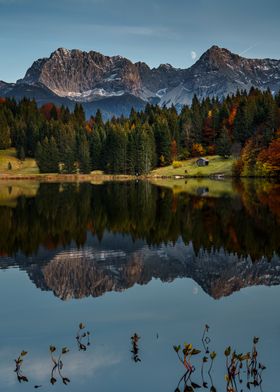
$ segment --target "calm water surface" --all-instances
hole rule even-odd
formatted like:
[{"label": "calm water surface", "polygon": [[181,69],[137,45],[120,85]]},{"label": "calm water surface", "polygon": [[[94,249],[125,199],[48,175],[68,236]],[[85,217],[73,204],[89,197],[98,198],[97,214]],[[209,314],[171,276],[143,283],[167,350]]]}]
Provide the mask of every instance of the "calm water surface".
[{"label": "calm water surface", "polygon": [[[280,185],[249,181],[241,183],[190,180],[186,182],[170,183],[169,187],[157,186],[142,182],[110,183],[104,185],[1,183],[0,190],[0,391],[32,391],[36,385],[39,391],[174,391],[185,370],[173,349],[173,345],[190,343],[202,352],[191,361],[195,368],[191,380],[202,387],[201,367],[202,357],[206,355],[202,340],[205,323],[210,326],[205,345],[218,354],[209,377],[208,372],[210,361],[205,365],[203,376],[209,391],[212,385],[220,392],[226,391],[226,365],[224,350],[229,345],[239,353],[251,351],[253,336],[259,337],[258,360],[267,367],[262,374],[262,391],[279,392],[280,308]],[[66,346],[70,351],[64,355],[61,376],[70,380],[68,386],[64,385],[57,369],[52,373],[57,382],[50,384],[52,365],[49,349],[50,344],[56,346],[57,351]],[[80,350],[75,337],[82,321],[86,326],[85,331],[90,331],[90,343],[86,351]],[[21,375],[26,376],[30,382],[18,383],[14,361],[23,349],[28,352],[21,365]],[[139,336],[137,357],[133,355],[131,337],[136,332]],[[235,386],[237,391],[247,391],[245,367],[241,371],[243,383]],[[260,387],[251,385],[251,390],[261,391]],[[181,382],[180,391],[185,390]]]}]

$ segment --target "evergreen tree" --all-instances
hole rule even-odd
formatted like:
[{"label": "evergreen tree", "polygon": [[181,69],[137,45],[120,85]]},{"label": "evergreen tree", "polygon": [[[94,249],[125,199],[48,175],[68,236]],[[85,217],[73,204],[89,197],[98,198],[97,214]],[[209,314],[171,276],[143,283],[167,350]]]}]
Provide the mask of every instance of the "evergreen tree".
[{"label": "evergreen tree", "polygon": [[77,169],[76,165],[77,159],[76,139],[75,134],[74,128],[70,124],[62,127],[59,137],[59,149],[60,161],[63,167],[63,172],[68,173],[75,173]]},{"label": "evergreen tree", "polygon": [[157,160],[157,164],[160,166],[165,166],[170,164],[171,162],[171,138],[169,129],[168,124],[165,118],[162,118],[158,116],[155,120],[154,126],[154,130],[156,146]]},{"label": "evergreen tree", "polygon": [[81,133],[78,138],[78,148],[79,168],[81,173],[83,173],[87,174],[91,172],[91,161],[89,144],[87,139],[85,133]]},{"label": "evergreen tree", "polygon": [[202,143],[202,134],[203,120],[201,106],[199,101],[196,95],[195,94],[192,101],[191,110],[191,118],[192,134],[194,135],[196,144],[197,143]]},{"label": "evergreen tree", "polygon": [[105,154],[106,158],[105,159],[105,171],[112,174],[127,174],[127,150],[128,138],[124,131],[120,127],[120,126],[116,124],[112,124],[109,128],[107,137],[106,141]]},{"label": "evergreen tree", "polygon": [[217,154],[226,158],[230,156],[231,150],[231,141],[226,128],[223,128],[223,129],[218,139],[217,140]]},{"label": "evergreen tree", "polygon": [[57,173],[59,170],[59,154],[56,142],[54,138],[52,136],[50,140],[46,137],[43,141],[42,143],[38,142],[36,150],[36,155],[35,153],[37,163],[41,173]]},{"label": "evergreen tree", "polygon": [[0,150],[6,149],[10,147],[11,145],[11,140],[10,129],[8,125],[2,119],[1,121],[1,116],[0,119]]},{"label": "evergreen tree", "polygon": [[247,102],[243,100],[240,104],[238,108],[234,123],[233,135],[235,141],[240,141],[243,145],[247,139],[253,134],[253,132],[250,121],[250,116]]},{"label": "evergreen tree", "polygon": [[85,113],[82,105],[77,103],[76,104],[74,110],[73,116],[74,120],[77,124],[81,126],[85,121]]}]

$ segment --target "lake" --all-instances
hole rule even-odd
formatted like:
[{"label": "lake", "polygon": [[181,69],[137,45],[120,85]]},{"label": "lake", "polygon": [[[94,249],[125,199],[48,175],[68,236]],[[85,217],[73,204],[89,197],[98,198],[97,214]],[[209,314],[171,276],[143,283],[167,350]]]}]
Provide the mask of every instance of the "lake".
[{"label": "lake", "polygon": [[0,391],[8,392],[37,390],[48,391],[184,391],[249,391],[279,392],[279,386],[280,314],[279,310],[280,284],[280,185],[262,181],[246,180],[239,182],[189,179],[174,181],[159,180],[154,184],[138,181],[98,184],[15,182],[0,182]]}]

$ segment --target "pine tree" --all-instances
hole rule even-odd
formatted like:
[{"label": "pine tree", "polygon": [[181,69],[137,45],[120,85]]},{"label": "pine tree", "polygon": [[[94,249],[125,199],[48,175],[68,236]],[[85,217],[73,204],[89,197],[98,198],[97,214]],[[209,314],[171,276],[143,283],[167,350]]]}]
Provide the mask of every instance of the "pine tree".
[{"label": "pine tree", "polygon": [[42,143],[38,142],[36,150],[36,160],[41,173],[57,173],[59,170],[59,154],[56,142],[54,138],[52,136],[50,140],[46,137],[43,141]]},{"label": "pine tree", "polygon": [[112,174],[123,174],[127,173],[127,151],[128,139],[127,134],[123,131],[119,125],[115,124],[111,124],[109,128],[107,137],[106,141],[105,152],[105,171]]},{"label": "pine tree", "polygon": [[8,125],[0,122],[0,150],[6,149],[10,147],[11,145],[11,140],[10,129]]},{"label": "pine tree", "polygon": [[244,99],[240,104],[238,108],[236,116],[234,122],[233,134],[235,142],[241,142],[243,145],[247,139],[253,134],[252,124],[250,120],[250,114],[247,102]]},{"label": "pine tree", "polygon": [[77,156],[76,141],[76,137],[75,132],[73,127],[69,124],[70,125],[63,126],[60,133],[59,138],[59,147],[60,161],[63,166],[63,172],[68,173],[75,173],[77,168],[76,167]]},{"label": "pine tree", "polygon": [[171,162],[171,138],[169,129],[168,124],[165,118],[157,117],[155,121],[154,128],[155,139],[156,145],[156,150],[158,162],[157,162],[159,166],[165,166],[170,164]]},{"label": "pine tree", "polygon": [[230,156],[231,150],[231,141],[226,128],[223,128],[223,129],[218,139],[217,140],[217,154],[226,158]]},{"label": "pine tree", "polygon": [[84,124],[85,120],[85,113],[82,105],[77,103],[76,104],[74,110],[74,114],[73,112],[74,117],[74,121],[80,126],[82,126]]},{"label": "pine tree", "polygon": [[87,139],[85,133],[81,133],[78,138],[78,150],[79,168],[81,173],[83,173],[87,174],[91,172],[91,161],[89,144]]},{"label": "pine tree", "polygon": [[192,135],[193,133],[195,139],[195,143],[202,143],[202,134],[203,120],[200,102],[199,101],[196,95],[195,94],[192,101],[191,110],[191,117]]}]

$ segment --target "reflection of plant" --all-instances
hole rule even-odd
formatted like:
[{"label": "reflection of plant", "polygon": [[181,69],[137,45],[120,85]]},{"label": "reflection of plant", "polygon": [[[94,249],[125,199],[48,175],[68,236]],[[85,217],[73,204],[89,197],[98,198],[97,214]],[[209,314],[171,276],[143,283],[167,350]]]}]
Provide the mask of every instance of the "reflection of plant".
[{"label": "reflection of plant", "polygon": [[60,355],[56,358],[54,355],[55,350],[56,352],[56,347],[54,346],[50,346],[49,351],[50,349],[51,357],[52,361],[54,365],[52,369],[51,374],[50,382],[53,386],[57,381],[56,377],[55,379],[55,374],[57,373],[61,379],[63,383],[63,384],[67,385],[70,381],[68,378],[63,376],[61,372],[63,367],[63,363],[61,359],[63,355],[69,352],[69,349],[66,347],[62,348]]},{"label": "reflection of plant", "polygon": [[27,354],[27,352],[26,351],[22,351],[18,358],[14,360],[16,361],[15,362],[16,366],[14,371],[17,375],[17,380],[18,378],[19,383],[24,382],[28,382],[28,379],[22,372],[23,356],[24,358]]},{"label": "reflection of plant", "polygon": [[[82,331],[85,329],[85,325],[82,323],[79,324],[79,329],[77,332],[76,338],[79,349],[79,351],[85,351],[87,350],[87,346],[90,346],[90,342],[89,337],[90,337],[90,333],[89,331],[85,332]],[[86,338],[88,339],[86,340],[88,341],[84,342]]]},{"label": "reflection of plant", "polygon": [[180,392],[180,386],[183,382],[183,385],[184,391],[192,391],[197,388],[200,388],[201,386],[192,381],[192,373],[194,373],[195,369],[195,368],[191,363],[191,358],[195,355],[197,355],[201,353],[201,351],[197,349],[193,348],[192,344],[190,342],[189,344],[185,343],[183,348],[182,350],[180,345],[176,346],[173,346],[174,349],[177,355],[179,360],[183,365],[185,367],[186,371],[179,381],[176,388],[175,392]]},{"label": "reflection of plant", "polygon": [[[250,352],[238,354],[229,346],[225,351],[227,372],[225,378],[227,382],[227,392],[238,392],[238,385],[243,383],[242,373],[246,373],[247,388],[250,390],[251,386],[256,387],[261,387],[262,383],[262,373],[266,367],[258,361],[258,354],[256,346],[260,338],[254,337],[252,351]],[[247,369],[243,372],[244,365]]]},{"label": "reflection of plant", "polygon": [[210,337],[208,336],[209,328],[210,328],[206,323],[204,330],[202,338],[202,341],[205,352],[207,354],[209,353],[209,349],[208,346],[211,341]]},{"label": "reflection of plant", "polygon": [[131,353],[133,354],[132,356],[132,360],[137,363],[137,362],[141,362],[141,359],[139,357],[139,351],[138,342],[140,338],[140,336],[139,336],[135,333],[131,338],[132,346]]},{"label": "reflection of plant", "polygon": [[[226,390],[228,392],[242,392],[243,378],[243,374],[246,374],[246,384],[248,391],[253,387],[260,387],[261,391],[262,379],[262,373],[265,368],[265,366],[258,361],[258,353],[256,348],[259,338],[254,337],[252,351],[245,354],[238,354],[229,347],[225,350],[227,374],[226,374],[225,379],[227,383]],[[201,371],[201,375],[202,385],[197,384],[192,381],[192,376],[195,371],[195,367],[191,363],[191,359],[193,355],[197,355],[201,353],[201,351],[193,348],[192,344],[185,344],[182,350],[180,345],[176,346],[173,347],[180,361],[186,369],[186,371],[179,381],[177,386],[175,392],[180,392],[180,387],[183,383],[183,391],[193,392],[195,389],[203,387],[208,390],[208,384],[205,379],[204,372],[206,363],[210,362],[208,370],[208,375],[211,382],[210,392],[216,392],[216,388],[214,387],[211,373],[212,371],[214,361],[217,355],[215,351],[210,352],[208,345],[211,341],[210,337],[208,336],[209,326],[206,324],[202,337],[202,341],[205,353],[202,358]]]}]

